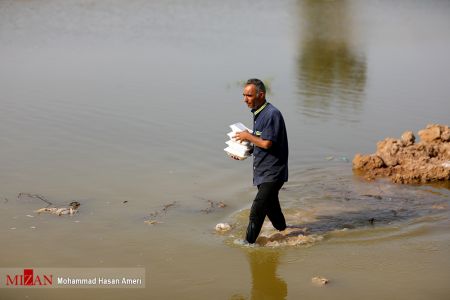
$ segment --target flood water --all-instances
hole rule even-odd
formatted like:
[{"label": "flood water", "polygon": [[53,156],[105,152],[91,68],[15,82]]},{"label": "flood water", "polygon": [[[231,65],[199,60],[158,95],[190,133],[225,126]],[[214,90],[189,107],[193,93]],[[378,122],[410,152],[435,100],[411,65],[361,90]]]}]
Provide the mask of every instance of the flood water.
[{"label": "flood water", "polygon": [[[146,289],[0,289],[0,299],[301,299],[450,299],[450,192],[448,184],[428,186],[398,186],[383,180],[368,183],[352,173],[351,160],[356,153],[374,153],[377,141],[390,137],[398,137],[406,130],[418,131],[430,123],[450,124],[450,1],[206,1],[115,1],[74,0],[62,1],[20,1],[4,0],[0,2],[0,226],[0,268],[15,267],[71,268],[144,267],[146,271]],[[247,247],[240,244],[256,188],[252,187],[251,160],[231,161],[223,151],[228,125],[239,121],[251,126],[251,114],[242,99],[242,82],[251,77],[263,78],[271,90],[266,98],[283,112],[288,132],[290,151],[290,178],[279,196],[289,224],[299,228],[308,227],[308,239],[297,246]],[[73,216],[37,215],[34,211],[47,205],[42,200],[17,194],[21,193],[40,194],[59,208],[74,200],[81,203],[79,213]],[[234,228],[227,234],[215,234],[214,225],[228,221]],[[322,288],[310,284],[313,276],[329,277],[330,284]]]}]

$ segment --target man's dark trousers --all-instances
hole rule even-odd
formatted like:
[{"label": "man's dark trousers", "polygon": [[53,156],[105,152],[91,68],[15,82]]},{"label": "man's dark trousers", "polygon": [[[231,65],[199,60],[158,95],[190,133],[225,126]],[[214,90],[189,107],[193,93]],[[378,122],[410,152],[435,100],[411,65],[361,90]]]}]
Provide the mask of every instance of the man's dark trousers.
[{"label": "man's dark trousers", "polygon": [[272,224],[276,229],[281,231],[286,228],[286,222],[280,206],[278,195],[279,191],[285,182],[266,182],[257,186],[258,188],[258,192],[252,204],[246,236],[247,242],[254,244],[259,234],[265,218],[267,215]]}]

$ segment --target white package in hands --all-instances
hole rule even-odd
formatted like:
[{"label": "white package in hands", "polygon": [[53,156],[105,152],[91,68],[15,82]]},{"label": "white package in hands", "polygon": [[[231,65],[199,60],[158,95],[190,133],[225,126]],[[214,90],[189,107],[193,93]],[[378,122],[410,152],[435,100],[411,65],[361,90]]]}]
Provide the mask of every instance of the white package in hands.
[{"label": "white package in hands", "polygon": [[237,141],[233,136],[238,132],[247,131],[252,132],[250,129],[241,123],[236,123],[229,126],[233,130],[227,134],[230,140],[226,141],[227,146],[224,150],[228,155],[239,160],[243,160],[250,156],[252,148],[252,145],[247,141]]}]

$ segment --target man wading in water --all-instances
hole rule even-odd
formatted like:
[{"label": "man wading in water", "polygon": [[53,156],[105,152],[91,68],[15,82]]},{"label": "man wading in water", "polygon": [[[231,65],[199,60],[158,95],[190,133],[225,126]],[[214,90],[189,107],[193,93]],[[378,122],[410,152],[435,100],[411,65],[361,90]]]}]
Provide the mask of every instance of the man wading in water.
[{"label": "man wading in water", "polygon": [[236,133],[235,139],[239,141],[248,141],[254,145],[253,154],[253,184],[259,189],[252,205],[246,235],[247,242],[254,243],[258,237],[266,215],[277,230],[281,231],[286,228],[286,222],[280,206],[278,195],[279,191],[283,185],[288,179],[288,142],[285,124],[281,112],[271,104],[267,102],[265,97],[266,91],[265,87],[262,81],[258,79],[249,79],[246,84],[243,91],[244,101],[252,111],[254,120],[253,127],[253,132],[244,131]]}]

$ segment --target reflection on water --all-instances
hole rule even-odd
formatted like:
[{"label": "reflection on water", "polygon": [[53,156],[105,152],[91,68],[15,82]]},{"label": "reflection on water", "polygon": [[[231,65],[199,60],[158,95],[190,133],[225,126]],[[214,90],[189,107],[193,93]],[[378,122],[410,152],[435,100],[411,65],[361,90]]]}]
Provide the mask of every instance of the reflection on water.
[{"label": "reflection on water", "polygon": [[301,109],[304,114],[311,117],[325,119],[329,117],[337,117],[344,120],[357,121],[361,112],[366,78],[366,64],[364,55],[359,53],[355,45],[355,36],[352,31],[355,26],[352,22],[352,17],[349,11],[349,4],[345,1],[314,1],[306,0],[300,2],[300,9],[301,19],[306,23],[302,27],[302,35],[300,49],[301,54],[298,60],[298,85],[301,102]]},{"label": "reflection on water", "polygon": [[250,266],[252,277],[252,282],[251,299],[285,299],[287,295],[287,285],[285,281],[279,277],[276,273],[279,262],[279,252],[269,251],[268,252],[262,251],[253,251],[248,253],[248,259]]},{"label": "reflection on water", "polygon": [[[263,249],[251,249],[254,251],[247,251],[247,257],[251,273],[252,279],[251,294],[250,299],[254,300],[267,299],[286,299],[287,295],[287,284],[282,278],[277,275],[277,269],[279,264],[280,254],[281,252]],[[245,297],[238,295],[233,295],[230,299],[236,300],[239,299],[245,299]]]}]

